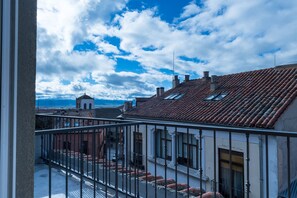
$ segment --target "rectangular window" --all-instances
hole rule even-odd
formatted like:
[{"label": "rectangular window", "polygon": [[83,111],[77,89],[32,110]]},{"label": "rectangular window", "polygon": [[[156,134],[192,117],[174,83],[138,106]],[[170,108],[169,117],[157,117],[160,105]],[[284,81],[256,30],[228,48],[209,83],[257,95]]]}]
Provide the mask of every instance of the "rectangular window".
[{"label": "rectangular window", "polygon": [[191,168],[196,169],[198,169],[198,158],[199,160],[198,152],[199,154],[198,147],[198,141],[193,134],[186,135],[188,134],[184,133],[178,133],[177,140],[178,149],[177,158],[177,163],[181,165],[188,166]]},{"label": "rectangular window", "polygon": [[71,143],[68,141],[64,141],[63,144],[63,149],[66,150],[66,149],[71,150]]},{"label": "rectangular window", "polygon": [[159,129],[157,129],[155,133],[156,137],[156,153],[158,158],[166,159],[167,160],[171,160],[172,156],[172,140],[171,136],[168,132],[168,131],[163,130]]},{"label": "rectangular window", "polygon": [[230,188],[232,189],[232,193],[234,198],[243,198],[244,196],[244,164],[243,153],[239,152],[232,151],[231,154],[231,176],[230,173],[230,161],[229,150],[221,149],[219,149],[219,186],[221,194],[225,197],[230,197]]},{"label": "rectangular window", "polygon": [[134,137],[134,142],[133,140],[134,144],[134,150],[133,148],[134,152],[133,154],[134,158],[134,164],[137,166],[141,166],[142,164],[142,133],[138,132],[135,132],[133,133]]},{"label": "rectangular window", "polygon": [[83,141],[83,153],[87,155],[88,155],[88,141]]}]

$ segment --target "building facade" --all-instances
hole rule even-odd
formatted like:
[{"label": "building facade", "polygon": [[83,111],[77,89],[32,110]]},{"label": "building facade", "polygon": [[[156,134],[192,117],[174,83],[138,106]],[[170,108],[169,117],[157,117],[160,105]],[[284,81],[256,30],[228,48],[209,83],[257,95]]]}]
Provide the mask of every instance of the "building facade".
[{"label": "building facade", "polygon": [[[135,130],[135,137],[131,137],[130,149],[141,156],[147,156],[149,160],[147,169],[152,172],[157,171],[162,175],[166,174],[168,178],[174,177],[174,172],[177,166],[179,177],[179,182],[187,182],[186,174],[190,172],[190,183],[197,185],[201,176],[203,181],[202,188],[206,191],[218,190],[224,197],[229,197],[230,193],[235,197],[243,197],[248,190],[250,197],[264,197],[268,192],[270,197],[276,197],[288,188],[288,164],[290,164],[290,182],[296,180],[297,172],[297,157],[290,155],[290,163],[287,163],[287,148],[289,144],[291,153],[296,151],[296,139],[292,137],[287,145],[287,138],[266,136],[262,134],[230,133],[223,127],[244,129],[245,128],[258,130],[265,129],[272,129],[276,131],[297,131],[297,113],[297,84],[296,80],[297,72],[297,65],[290,65],[266,69],[222,76],[209,76],[209,72],[205,72],[203,78],[195,80],[191,80],[187,77],[183,83],[175,84],[173,88],[162,94],[158,94],[132,109],[125,112],[125,119],[145,120],[175,124],[185,124],[221,127],[216,130],[199,130],[183,127],[171,127],[155,126],[147,127],[141,126]],[[269,186],[269,191],[265,191],[264,186]],[[269,181],[265,180],[267,172],[269,176]],[[219,180],[214,183],[214,179],[218,176]],[[246,184],[247,176],[250,183]],[[269,164],[264,160],[269,158]],[[139,143],[135,144],[135,138]],[[268,155],[265,148],[269,150]],[[143,160],[141,165],[145,165]]]},{"label": "building facade", "polygon": [[94,104],[94,98],[91,97],[85,94],[77,98],[76,99],[76,109],[81,109],[88,110],[86,109],[90,110],[95,109]]}]

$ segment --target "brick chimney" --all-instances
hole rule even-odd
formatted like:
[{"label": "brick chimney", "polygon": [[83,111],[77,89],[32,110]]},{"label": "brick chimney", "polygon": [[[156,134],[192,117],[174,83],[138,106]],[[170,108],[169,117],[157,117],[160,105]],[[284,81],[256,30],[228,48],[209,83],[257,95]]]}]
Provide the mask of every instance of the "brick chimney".
[{"label": "brick chimney", "polygon": [[172,82],[172,88],[174,88],[178,86],[180,82],[178,78],[178,75],[174,75]]},{"label": "brick chimney", "polygon": [[128,111],[132,109],[132,101],[128,101],[124,102],[124,106],[123,109],[124,112]]},{"label": "brick chimney", "polygon": [[209,71],[204,71],[203,74],[203,79],[205,80],[209,80],[210,79],[209,75]]},{"label": "brick chimney", "polygon": [[159,96],[163,95],[164,91],[164,87],[157,87],[156,90],[156,97],[161,97]]},{"label": "brick chimney", "polygon": [[188,82],[190,78],[190,75],[185,75],[185,77],[184,82]]},{"label": "brick chimney", "polygon": [[218,86],[217,77],[216,75],[212,75],[211,78],[211,86],[210,87],[211,91],[215,91],[216,90]]}]

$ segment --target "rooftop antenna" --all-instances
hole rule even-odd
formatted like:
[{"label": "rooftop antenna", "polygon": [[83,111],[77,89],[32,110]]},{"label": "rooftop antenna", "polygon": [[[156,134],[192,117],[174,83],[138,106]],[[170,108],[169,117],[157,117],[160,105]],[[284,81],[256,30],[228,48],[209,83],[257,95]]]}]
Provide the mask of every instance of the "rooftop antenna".
[{"label": "rooftop antenna", "polygon": [[175,51],[173,51],[173,77],[175,74],[175,67],[174,63],[175,55]]},{"label": "rooftop antenna", "polygon": [[276,66],[276,54],[274,54],[274,66]]}]

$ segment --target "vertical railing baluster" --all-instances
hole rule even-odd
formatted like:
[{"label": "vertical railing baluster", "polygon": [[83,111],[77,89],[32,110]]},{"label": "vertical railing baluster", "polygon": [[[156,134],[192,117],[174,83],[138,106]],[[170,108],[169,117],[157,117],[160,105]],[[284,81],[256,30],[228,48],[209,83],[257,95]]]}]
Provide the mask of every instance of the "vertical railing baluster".
[{"label": "vertical railing baluster", "polygon": [[126,146],[125,159],[126,163],[124,164],[126,165],[125,168],[126,175],[124,176],[126,176],[125,181],[126,181],[125,183],[126,197],[128,197],[128,175],[129,159],[129,152],[128,145],[129,147],[128,141],[129,143],[128,132],[128,126],[126,126],[125,129],[125,138]]},{"label": "vertical railing baluster", "polygon": [[41,135],[41,146],[40,144],[41,154],[42,158],[45,159],[44,151],[45,147],[44,148],[45,143],[44,145],[44,139],[45,141],[44,135]]},{"label": "vertical railing baluster", "polygon": [[92,168],[93,176],[92,174],[93,180],[93,197],[95,198],[96,196],[96,184],[95,180],[96,181],[95,177],[96,173],[95,161],[96,155],[96,144],[95,129],[93,129],[92,132],[93,132],[92,135],[92,157],[93,161],[92,164],[93,162]]},{"label": "vertical railing baluster", "polygon": [[132,146],[132,138],[131,140],[132,136],[131,138],[132,134],[132,126],[129,126],[129,130],[128,134],[129,138],[128,141],[128,145],[129,151],[128,149],[129,157],[129,175],[130,173],[129,182],[129,194],[132,194],[132,177],[131,175],[132,169],[131,165],[132,166],[131,162],[132,160],[132,150],[131,152]]},{"label": "vertical railing baluster", "polygon": [[[136,159],[137,169],[137,190],[136,188],[137,192],[137,197],[139,197],[139,172],[140,166],[141,164],[142,166],[142,162],[140,165],[139,161],[140,156],[142,160],[142,157],[139,153],[139,145],[138,143],[136,144],[137,148],[137,155]],[[139,125],[137,125],[136,129],[137,135],[139,132]]]},{"label": "vertical railing baluster", "polygon": [[[179,145],[177,142],[178,138],[177,127],[175,127],[175,132],[173,133],[175,133],[174,137],[175,139],[175,143],[177,143],[175,147],[175,161],[174,159],[175,163],[174,165],[175,167],[175,180],[176,184],[179,183],[177,181],[177,164],[178,166],[177,159],[178,153],[177,153]],[[177,194],[178,196],[177,191],[178,193],[177,188],[177,184],[176,186],[175,191],[175,198],[177,198]]]},{"label": "vertical railing baluster", "polygon": [[136,155],[135,148],[136,150],[135,145],[135,137],[136,125],[134,125],[133,136],[133,160],[134,164],[133,162],[134,166],[134,195],[136,195],[136,176],[138,173],[138,169],[136,172],[136,168],[137,164],[135,157],[136,159]]},{"label": "vertical railing baluster", "polygon": [[[107,143],[108,147],[108,161],[109,163],[107,171],[108,169],[108,183],[110,187],[111,177],[111,169],[110,171],[111,167],[111,148],[110,148],[112,143],[111,140],[111,129],[107,129],[108,131],[108,136],[107,134],[108,138],[107,137],[108,145]],[[110,124],[110,123],[111,122],[107,123]]]},{"label": "vertical railing baluster", "polygon": [[199,169],[200,185],[200,196],[202,197],[203,192],[201,191],[203,191],[202,188],[202,177],[203,173],[202,162],[202,129],[199,129],[199,157],[200,155],[199,164]]},{"label": "vertical railing baluster", "polygon": [[164,126],[165,142],[165,158],[164,162],[165,174],[165,198],[167,198],[167,151],[168,153],[167,146],[167,137],[168,131],[167,133],[167,128],[168,127]]},{"label": "vertical railing baluster", "polygon": [[115,153],[116,167],[115,182],[115,186],[116,196],[114,197],[118,197],[118,145],[119,141],[118,136],[118,127],[116,127],[115,133],[116,131],[116,135],[115,139],[116,137],[116,142],[115,149],[116,149]]},{"label": "vertical railing baluster", "polygon": [[[89,175],[89,151],[88,147],[89,145],[87,145],[87,152],[85,153],[86,157],[86,174],[88,178]],[[87,143],[89,144],[89,138],[90,134],[88,129],[86,136],[87,136]],[[90,121],[88,118],[87,123],[88,126],[90,122]]]},{"label": "vertical railing baluster", "polygon": [[233,192],[232,185],[233,181],[231,180],[233,180],[232,175],[232,135],[230,131],[229,134],[229,197],[233,197]]},{"label": "vertical railing baluster", "polygon": [[51,159],[52,161],[51,156],[51,134],[49,134],[48,137],[48,158],[49,164],[48,162],[49,170],[49,198],[51,198],[52,190],[51,191],[52,179],[51,164]]},{"label": "vertical railing baluster", "polygon": [[148,175],[148,127],[146,123],[145,128],[145,137],[146,141],[145,145],[146,143],[145,151],[146,149],[145,153],[145,157],[146,157],[145,161],[146,165],[145,164],[146,174],[146,183],[145,192],[146,192],[145,194],[146,198],[148,197],[148,183],[147,179]]},{"label": "vertical railing baluster", "polygon": [[189,128],[187,128],[187,197],[189,198],[189,170],[190,162],[189,164],[190,160],[189,162],[190,157],[190,153],[189,138]]},{"label": "vertical railing baluster", "polygon": [[83,185],[83,179],[84,169],[83,162],[84,164],[83,159],[83,132],[81,129],[80,134],[80,197],[82,198],[83,196],[83,189],[82,191]]},{"label": "vertical railing baluster", "polygon": [[290,166],[291,168],[290,161],[290,138],[291,137],[287,136],[287,161],[288,167],[287,174],[288,190],[288,198],[292,197],[291,196],[291,189],[290,182],[291,184],[290,173]]},{"label": "vertical railing baluster", "polygon": [[125,165],[125,161],[126,159],[124,157],[124,150],[125,152],[124,147],[124,129],[122,126],[120,129],[120,134],[121,148],[121,152],[120,152],[122,164],[121,168],[122,172],[122,186],[121,188],[123,192],[124,190],[124,168],[126,167]]},{"label": "vertical railing baluster", "polygon": [[265,135],[265,155],[266,161],[265,159],[266,163],[265,162],[266,166],[266,198],[269,198],[269,163],[268,159],[269,161],[268,151],[269,153],[268,148],[268,135]]},{"label": "vertical railing baluster", "polygon": [[246,187],[246,197],[249,198],[250,190],[250,178],[249,180],[250,174],[250,161],[249,146],[249,135],[251,134],[247,133],[246,134],[246,160],[247,172]]},{"label": "vertical railing baluster", "polygon": [[65,194],[67,198],[68,196],[68,167],[69,169],[68,164],[68,132],[66,132],[66,176],[65,180],[66,178],[65,185],[65,192],[66,190]]},{"label": "vertical railing baluster", "polygon": [[105,128],[104,130],[105,134],[104,138],[105,137],[106,152],[105,157],[105,197],[107,198],[108,196],[107,191],[108,181],[107,177],[108,178],[107,170],[108,162],[108,158],[107,160],[108,156],[108,150],[107,152],[108,148],[108,142],[109,144],[108,138],[109,140],[108,135],[108,128]]},{"label": "vertical railing baluster", "polygon": [[157,129],[155,124],[154,133],[154,140],[155,138],[154,145],[155,146],[154,153],[154,169],[155,179],[154,177],[155,183],[155,198],[157,198],[157,185],[156,181],[157,173]]},{"label": "vertical railing baluster", "polygon": [[217,187],[217,178],[216,180],[217,176],[217,172],[216,171],[217,165],[216,158],[217,160],[216,149],[217,151],[216,146],[216,130],[213,130],[213,134],[214,138],[213,140],[214,148],[213,147],[214,151],[214,160],[213,158],[214,162],[214,197],[216,198],[217,196],[216,197]]}]

